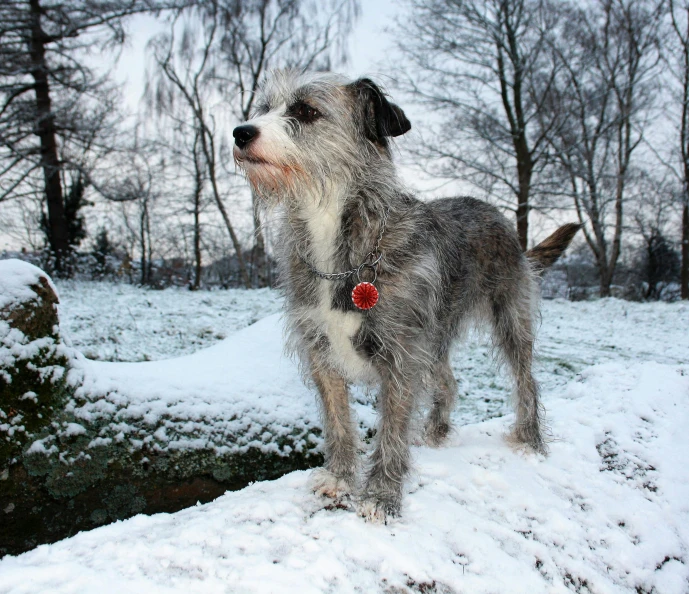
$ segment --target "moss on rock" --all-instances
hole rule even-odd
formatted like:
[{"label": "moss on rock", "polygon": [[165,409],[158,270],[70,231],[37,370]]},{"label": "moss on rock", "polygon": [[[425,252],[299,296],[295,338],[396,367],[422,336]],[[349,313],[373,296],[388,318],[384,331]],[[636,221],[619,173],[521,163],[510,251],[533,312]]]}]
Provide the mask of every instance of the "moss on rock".
[{"label": "moss on rock", "polygon": [[12,301],[0,309],[0,470],[6,468],[7,462],[16,459],[21,453],[25,446],[44,430],[62,410],[70,395],[66,375],[69,368],[69,361],[59,333],[58,298],[46,276],[40,276],[38,281],[28,287],[31,297],[21,301]]}]

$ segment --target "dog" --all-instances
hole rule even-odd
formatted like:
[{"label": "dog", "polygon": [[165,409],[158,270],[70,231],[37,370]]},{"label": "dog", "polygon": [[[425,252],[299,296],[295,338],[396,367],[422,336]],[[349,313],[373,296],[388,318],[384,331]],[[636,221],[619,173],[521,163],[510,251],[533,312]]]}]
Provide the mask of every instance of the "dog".
[{"label": "dog", "polygon": [[[253,191],[269,208],[280,205],[280,233],[277,245],[280,284],[285,296],[289,342],[320,393],[324,426],[325,467],[314,475],[314,492],[334,498],[352,497],[360,515],[370,521],[383,522],[400,514],[404,479],[410,468],[410,422],[420,395],[430,395],[430,410],[423,430],[426,443],[440,446],[451,431],[451,415],[458,389],[448,358],[452,345],[473,320],[490,322],[494,344],[509,365],[516,383],[516,420],[508,437],[511,442],[545,455],[544,412],[532,372],[534,325],[538,296],[537,276],[562,255],[580,226],[567,224],[534,248],[523,254],[514,228],[495,207],[469,196],[422,202],[401,185],[391,155],[390,139],[407,133],[412,126],[402,110],[370,79],[349,80],[337,75],[277,71],[259,89],[251,119],[234,129],[234,161],[247,177]],[[349,405],[348,384],[362,381],[378,387],[379,422],[364,481],[358,482],[358,436]]]}]

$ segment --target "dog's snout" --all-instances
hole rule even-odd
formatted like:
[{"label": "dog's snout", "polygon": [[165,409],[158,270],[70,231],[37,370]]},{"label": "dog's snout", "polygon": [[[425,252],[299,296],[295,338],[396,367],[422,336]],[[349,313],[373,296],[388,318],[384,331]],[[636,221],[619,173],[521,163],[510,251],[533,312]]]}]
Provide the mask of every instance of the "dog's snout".
[{"label": "dog's snout", "polygon": [[254,138],[258,136],[259,132],[258,128],[252,125],[242,125],[235,128],[233,132],[233,136],[235,139],[235,144],[241,149],[248,145]]}]

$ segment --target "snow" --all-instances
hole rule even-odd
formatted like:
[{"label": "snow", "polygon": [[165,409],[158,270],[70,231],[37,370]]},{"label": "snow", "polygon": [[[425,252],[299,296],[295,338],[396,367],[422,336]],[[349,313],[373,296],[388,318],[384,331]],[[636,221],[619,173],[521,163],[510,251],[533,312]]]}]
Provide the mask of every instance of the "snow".
[{"label": "snow", "polygon": [[[62,301],[60,309],[62,331],[80,351],[97,352],[101,344],[122,346],[121,351],[137,358],[142,354],[154,360],[146,363],[89,361],[82,358],[75,365],[81,387],[77,392],[80,401],[73,405],[77,417],[86,421],[109,419],[102,437],[122,436],[138,449],[146,441],[158,451],[211,447],[220,452],[243,452],[251,446],[265,452],[276,451],[274,442],[261,437],[266,431],[279,436],[298,434],[276,452],[284,454],[304,448],[308,427],[320,427],[313,391],[303,385],[295,364],[283,355],[283,329],[277,313],[253,324],[255,320],[280,308],[281,302],[275,290],[191,292],[178,289],[154,291],[107,283],[60,282]],[[552,391],[566,384],[592,363],[649,360],[665,363],[682,363],[689,352],[689,308],[685,304],[633,303],[611,299],[593,302],[575,303],[559,300],[543,302],[536,373],[546,400]],[[497,370],[490,344],[478,331],[452,355],[451,363],[460,387],[460,398],[453,417],[457,426],[506,415],[511,411],[511,382],[504,370]],[[362,434],[375,425],[374,395],[358,389],[353,394]],[[193,349],[181,339],[191,337],[209,348],[167,360],[165,355],[183,355]],[[167,430],[150,435],[148,429],[162,420]],[[217,324],[214,333],[199,330]],[[128,310],[128,316],[112,314]],[[103,343],[103,336],[114,338]],[[229,440],[228,435],[243,437]]]},{"label": "snow", "polygon": [[554,437],[548,459],[512,451],[501,438],[511,418],[494,419],[462,428],[446,448],[414,448],[415,472],[408,484],[402,517],[386,526],[366,524],[349,509],[329,508],[327,500],[317,499],[308,489],[309,472],[295,472],[276,481],[255,484],[239,492],[228,493],[213,502],[170,515],[140,516],[0,561],[0,593],[219,592],[473,592],[632,592],[685,593],[689,584],[689,480],[685,462],[689,453],[689,367],[652,363],[612,363],[592,367],[549,399],[549,416]]},{"label": "snow", "polygon": [[[17,259],[9,259],[5,260],[0,260],[0,309],[7,307],[14,303],[29,300],[33,298],[35,294],[29,287],[31,285],[38,284],[41,276],[47,277],[43,271],[35,266]],[[57,291],[54,285],[50,283],[51,287],[57,296]]]},{"label": "snow", "polygon": [[79,350],[89,358],[106,361],[142,361],[164,359],[193,353],[200,349],[216,343],[235,332],[280,309],[281,305],[277,292],[266,289],[248,291],[241,289],[209,291],[192,291],[174,287],[161,290],[145,290],[128,284],[104,282],[58,281],[61,299],[60,315],[61,324]]},{"label": "snow", "polygon": [[[543,302],[536,374],[541,383],[553,438],[548,458],[512,451],[502,438],[512,419],[509,409],[510,383],[494,364],[486,338],[477,332],[453,355],[452,364],[460,383],[460,398],[454,418],[458,428],[444,448],[413,447],[414,470],[407,484],[402,516],[385,526],[366,524],[350,507],[315,497],[309,489],[309,472],[298,472],[224,495],[211,503],[172,514],[138,516],[0,561],[0,593],[145,592],[149,593],[280,592],[597,592],[680,594],[689,592],[689,431],[689,307],[681,303],[631,303],[610,299],[579,304],[559,300]],[[266,427],[281,435],[319,424],[314,392],[302,383],[296,363],[284,355],[279,297],[273,291],[189,292],[180,290],[146,291],[124,285],[60,283],[62,328],[76,347],[98,358],[155,359],[149,362],[108,362],[76,357],[70,380],[84,382],[72,404],[76,419],[87,424],[102,417],[111,423],[90,446],[106,445],[108,440],[153,441],[161,450],[197,447],[284,449],[263,439]],[[352,397],[363,435],[375,422],[371,394],[357,389]],[[52,456],[55,445],[36,441],[32,450]],[[75,435],[84,429],[78,422],[64,426],[63,432]],[[147,424],[161,426],[154,435],[146,435]],[[246,435],[234,444],[227,436]],[[300,448],[299,434],[291,444]]]},{"label": "snow", "polygon": [[[160,360],[198,352],[200,348],[216,345],[260,319],[280,310],[282,304],[277,291],[266,290],[191,291],[174,288],[161,291],[145,290],[124,284],[71,281],[58,281],[61,298],[60,315],[62,331],[81,352],[91,359],[125,361]],[[685,303],[636,303],[613,299],[574,303],[559,299],[542,302],[540,326],[538,330],[536,373],[545,395],[562,386],[587,367],[596,363],[652,360],[663,363],[680,363],[689,359],[689,306]],[[475,332],[453,354],[451,361],[455,375],[459,380],[460,399],[455,412],[455,420],[459,425],[506,415],[511,409],[511,382],[503,369],[497,371],[491,347],[483,333]],[[373,412],[365,407],[359,411],[369,425],[374,422]],[[359,403],[371,403],[371,396],[358,392],[354,395]],[[274,335],[273,353],[282,349],[282,337]],[[251,368],[252,360],[246,357],[243,364]],[[209,374],[218,371],[212,366],[207,366]],[[222,389],[222,376],[217,385]]]},{"label": "snow", "polygon": [[[75,363],[73,380],[81,384],[76,393],[76,401],[69,405],[77,418],[89,423],[104,417],[109,425],[101,433],[112,437],[122,433],[135,447],[145,440],[153,443],[158,451],[213,447],[219,452],[244,452],[249,448],[286,455],[295,447],[300,452],[306,444],[308,427],[320,427],[313,393],[303,384],[296,364],[283,354],[281,321],[278,314],[274,314],[238,332],[233,337],[194,354],[172,359],[140,363],[116,363],[92,361],[81,358]],[[291,436],[280,447],[274,441],[276,436]],[[161,424],[151,436],[147,428]]]}]

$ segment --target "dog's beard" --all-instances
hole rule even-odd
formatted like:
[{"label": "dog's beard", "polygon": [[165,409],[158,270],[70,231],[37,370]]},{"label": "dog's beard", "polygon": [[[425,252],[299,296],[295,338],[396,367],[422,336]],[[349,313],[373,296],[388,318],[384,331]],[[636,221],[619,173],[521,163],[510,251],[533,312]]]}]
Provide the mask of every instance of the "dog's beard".
[{"label": "dog's beard", "polygon": [[238,165],[244,172],[254,192],[268,203],[277,203],[290,196],[298,194],[298,188],[303,182],[304,172],[302,168],[295,164],[277,164],[263,160],[235,159]]}]

